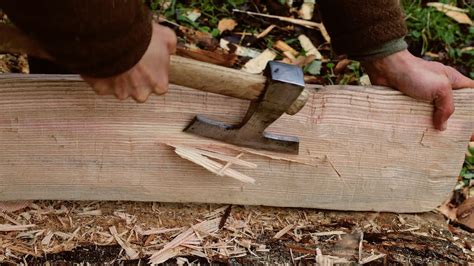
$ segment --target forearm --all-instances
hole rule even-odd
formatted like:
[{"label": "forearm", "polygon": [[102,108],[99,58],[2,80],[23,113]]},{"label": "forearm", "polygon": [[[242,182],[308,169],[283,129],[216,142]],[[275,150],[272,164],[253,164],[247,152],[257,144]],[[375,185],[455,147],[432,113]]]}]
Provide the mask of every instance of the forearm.
[{"label": "forearm", "polygon": [[117,0],[113,1],[95,0],[0,0],[0,7],[4,10],[15,25],[40,43],[47,52],[54,58],[57,63],[67,67],[75,72],[89,76],[102,77],[112,76],[123,72],[129,69],[137,63],[145,52],[151,39],[151,16],[141,0]]},{"label": "forearm", "polygon": [[352,59],[365,60],[385,56],[406,49],[406,44],[403,39],[407,32],[402,11],[397,0],[322,0],[319,1],[322,18],[331,37],[332,45],[336,52],[346,54]]}]

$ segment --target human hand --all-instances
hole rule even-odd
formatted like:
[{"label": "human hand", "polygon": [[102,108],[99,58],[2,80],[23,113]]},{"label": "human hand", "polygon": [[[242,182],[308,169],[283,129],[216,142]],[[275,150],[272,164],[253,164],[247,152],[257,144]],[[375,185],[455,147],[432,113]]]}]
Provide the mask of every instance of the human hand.
[{"label": "human hand", "polygon": [[126,72],[112,77],[102,78],[98,78],[83,76],[81,77],[91,85],[95,92],[100,95],[115,95],[118,99],[123,100],[131,97],[138,102],[145,102],[151,93],[160,95],[166,93],[168,86],[168,78],[170,59],[170,54],[175,53],[177,40],[174,32],[166,27],[153,23],[153,29],[151,41],[145,53],[138,63]]},{"label": "human hand", "polygon": [[469,88],[474,88],[474,81],[464,76],[453,68],[437,62],[430,62],[414,56],[406,50],[392,54],[383,58],[365,62],[362,63],[366,70],[371,80],[372,84],[392,87],[415,99],[423,100],[433,102],[435,107],[433,118],[433,122],[436,129],[443,131],[447,129],[447,120],[453,113],[455,108],[454,105],[452,89]]}]

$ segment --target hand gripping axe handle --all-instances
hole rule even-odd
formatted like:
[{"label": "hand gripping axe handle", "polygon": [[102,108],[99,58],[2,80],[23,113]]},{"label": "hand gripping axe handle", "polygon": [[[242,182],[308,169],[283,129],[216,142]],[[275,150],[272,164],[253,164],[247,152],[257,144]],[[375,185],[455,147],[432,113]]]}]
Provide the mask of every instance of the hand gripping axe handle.
[{"label": "hand gripping axe handle", "polygon": [[[212,120],[198,114],[184,130],[187,132],[241,146],[286,153],[297,154],[299,149],[299,142],[298,137],[277,135],[265,132],[265,129],[285,113],[292,115],[296,114],[306,103],[308,95],[304,90],[304,76],[300,67],[277,62],[269,62],[263,76],[251,74],[241,71],[177,56],[171,56],[170,83],[179,85],[207,92],[214,93],[251,101],[250,106],[244,119],[238,125],[228,125],[224,123]],[[24,53],[46,59],[52,59],[37,42],[13,26],[0,24],[0,52]]]}]

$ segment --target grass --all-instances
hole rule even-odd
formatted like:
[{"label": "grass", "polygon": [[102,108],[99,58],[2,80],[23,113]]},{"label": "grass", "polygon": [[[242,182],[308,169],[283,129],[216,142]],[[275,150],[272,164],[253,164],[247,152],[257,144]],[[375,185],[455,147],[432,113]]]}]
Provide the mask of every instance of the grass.
[{"label": "grass", "polygon": [[[440,55],[439,60],[446,64],[457,66],[465,74],[474,78],[474,50],[469,50],[465,48],[471,47],[474,41],[474,26],[461,25],[441,12],[432,7],[423,6],[420,0],[405,0],[402,1],[406,14],[406,21],[409,31],[406,39],[409,43],[411,52],[418,56],[423,57],[428,52]],[[474,15],[474,4],[466,5],[463,7],[466,8],[471,16]]]},{"label": "grass", "polygon": [[[216,37],[219,33],[217,26],[220,19],[227,17],[232,17],[232,9],[237,8],[247,2],[246,0],[210,0],[188,1],[179,1],[174,0],[166,2],[170,2],[169,7],[161,11],[164,16],[173,20],[184,26],[188,26],[201,31],[211,33]],[[188,18],[187,14],[195,9],[199,10],[202,16],[198,22],[192,20]],[[157,11],[163,4],[164,0],[151,0],[149,5],[152,10]]]}]

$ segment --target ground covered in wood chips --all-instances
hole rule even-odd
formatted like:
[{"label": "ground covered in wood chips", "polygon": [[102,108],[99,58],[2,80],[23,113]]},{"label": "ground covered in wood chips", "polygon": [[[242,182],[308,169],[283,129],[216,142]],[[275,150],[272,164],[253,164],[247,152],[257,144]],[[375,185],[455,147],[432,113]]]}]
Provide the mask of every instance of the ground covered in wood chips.
[{"label": "ground covered in wood chips", "polygon": [[318,262],[324,265],[353,262],[378,264],[383,263],[411,263],[415,264],[438,263],[466,263],[474,259],[471,245],[474,239],[470,233],[447,224],[442,215],[435,213],[426,213],[417,215],[377,213],[321,211],[317,210],[261,207],[226,206],[199,204],[146,203],[128,202],[82,202],[45,201],[41,202],[19,202],[0,206],[0,249],[0,261],[8,265],[21,262],[28,264],[51,262],[82,262],[101,263],[128,260],[132,264],[153,262],[184,263],[190,262],[233,264],[266,263],[311,263]]}]

